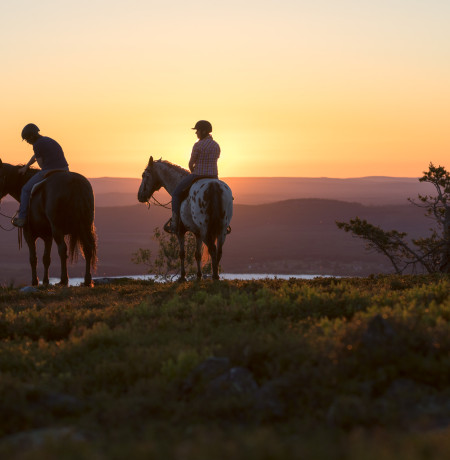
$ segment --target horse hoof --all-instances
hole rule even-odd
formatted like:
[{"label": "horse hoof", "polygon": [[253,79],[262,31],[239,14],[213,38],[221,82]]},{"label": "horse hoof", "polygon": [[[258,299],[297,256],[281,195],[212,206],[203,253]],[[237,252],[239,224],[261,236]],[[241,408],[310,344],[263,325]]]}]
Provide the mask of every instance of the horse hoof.
[{"label": "horse hoof", "polygon": [[92,281],[89,282],[85,281],[82,285],[82,286],[87,287],[94,287],[94,282]]},{"label": "horse hoof", "polygon": [[68,285],[68,281],[64,282],[65,281],[61,281],[57,283],[56,284],[55,286],[67,287]]},{"label": "horse hoof", "polygon": [[180,277],[178,280],[179,283],[183,283],[187,281],[185,277]]}]

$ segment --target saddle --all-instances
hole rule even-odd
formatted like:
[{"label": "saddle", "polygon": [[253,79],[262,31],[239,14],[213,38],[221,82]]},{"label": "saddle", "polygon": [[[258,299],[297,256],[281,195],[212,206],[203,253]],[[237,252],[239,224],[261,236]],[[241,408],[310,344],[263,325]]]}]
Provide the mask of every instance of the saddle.
[{"label": "saddle", "polygon": [[67,172],[67,170],[61,169],[56,169],[48,171],[47,171],[44,176],[44,179],[36,183],[32,188],[30,198],[38,191],[50,176],[56,173],[63,172]]},{"label": "saddle", "polygon": [[211,179],[218,180],[218,178],[217,177],[207,176],[199,176],[195,178],[192,183],[183,189],[180,195],[180,201],[183,201],[189,194],[190,189],[197,181],[205,179]]}]

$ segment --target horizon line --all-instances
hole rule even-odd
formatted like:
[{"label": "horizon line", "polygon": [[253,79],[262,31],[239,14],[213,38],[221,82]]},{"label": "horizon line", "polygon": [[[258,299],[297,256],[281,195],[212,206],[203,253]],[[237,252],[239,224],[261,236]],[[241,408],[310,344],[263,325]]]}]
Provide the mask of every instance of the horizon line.
[{"label": "horizon line", "polygon": [[[395,176],[375,175],[370,176],[339,177],[321,176],[227,176],[219,177],[220,180],[233,179],[325,179],[340,180],[363,179],[413,179],[418,180],[418,177],[408,176]],[[88,177],[88,179],[140,179],[140,177],[106,176],[100,176],[96,177]]]}]

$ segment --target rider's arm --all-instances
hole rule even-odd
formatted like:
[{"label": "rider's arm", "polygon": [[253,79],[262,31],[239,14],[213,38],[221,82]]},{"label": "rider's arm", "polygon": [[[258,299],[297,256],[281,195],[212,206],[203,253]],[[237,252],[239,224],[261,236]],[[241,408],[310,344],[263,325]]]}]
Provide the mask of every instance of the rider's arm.
[{"label": "rider's arm", "polygon": [[19,169],[19,171],[21,174],[25,174],[28,169],[36,160],[36,156],[34,155],[33,155],[26,165],[25,165]]},{"label": "rider's arm", "polygon": [[36,157],[34,154],[25,166],[28,168],[33,164],[36,162]]},{"label": "rider's arm", "polygon": [[197,148],[196,150],[197,143],[195,143],[193,148],[190,159],[189,164],[189,169],[192,173],[193,172],[195,165],[197,161],[198,155]]}]

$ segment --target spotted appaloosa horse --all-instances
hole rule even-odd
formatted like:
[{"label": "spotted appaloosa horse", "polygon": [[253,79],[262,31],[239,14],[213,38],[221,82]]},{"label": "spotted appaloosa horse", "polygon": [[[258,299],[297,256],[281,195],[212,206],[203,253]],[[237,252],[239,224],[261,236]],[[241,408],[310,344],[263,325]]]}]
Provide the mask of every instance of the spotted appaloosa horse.
[{"label": "spotted appaloosa horse", "polygon": [[[219,279],[219,264],[222,254],[222,248],[227,235],[233,211],[233,199],[231,190],[226,183],[217,179],[205,178],[197,181],[192,185],[186,198],[182,201],[180,213],[181,224],[177,235],[180,247],[181,276],[179,280],[184,281],[186,273],[184,264],[185,258],[185,245],[184,236],[188,230],[196,236],[196,248],[195,257],[197,264],[197,279],[201,279],[202,275],[201,268],[201,252],[203,243],[207,246],[212,262],[213,279]],[[138,200],[143,203],[148,202],[154,192],[164,187],[171,196],[182,178],[189,174],[188,171],[167,161],[160,160],[154,161],[152,155],[142,175],[142,180],[138,194]]]},{"label": "spotted appaloosa horse", "polygon": [[[68,285],[67,258],[71,261],[76,259],[78,247],[85,257],[85,270],[84,285],[92,286],[91,268],[95,270],[97,243],[94,222],[94,194],[90,183],[85,177],[74,172],[64,171],[54,171],[31,196],[27,222],[23,229],[23,234],[29,248],[29,258],[32,271],[32,285],[38,285],[36,243],[37,238],[43,239],[45,245],[43,258],[44,268],[43,284],[49,285],[49,271],[52,240],[56,242],[61,263],[61,276],[60,285]],[[20,174],[18,169],[22,166],[3,163],[0,159],[0,199],[8,194],[20,202],[22,186],[39,170],[30,167],[25,174]],[[67,236],[68,248],[65,240]]]}]

